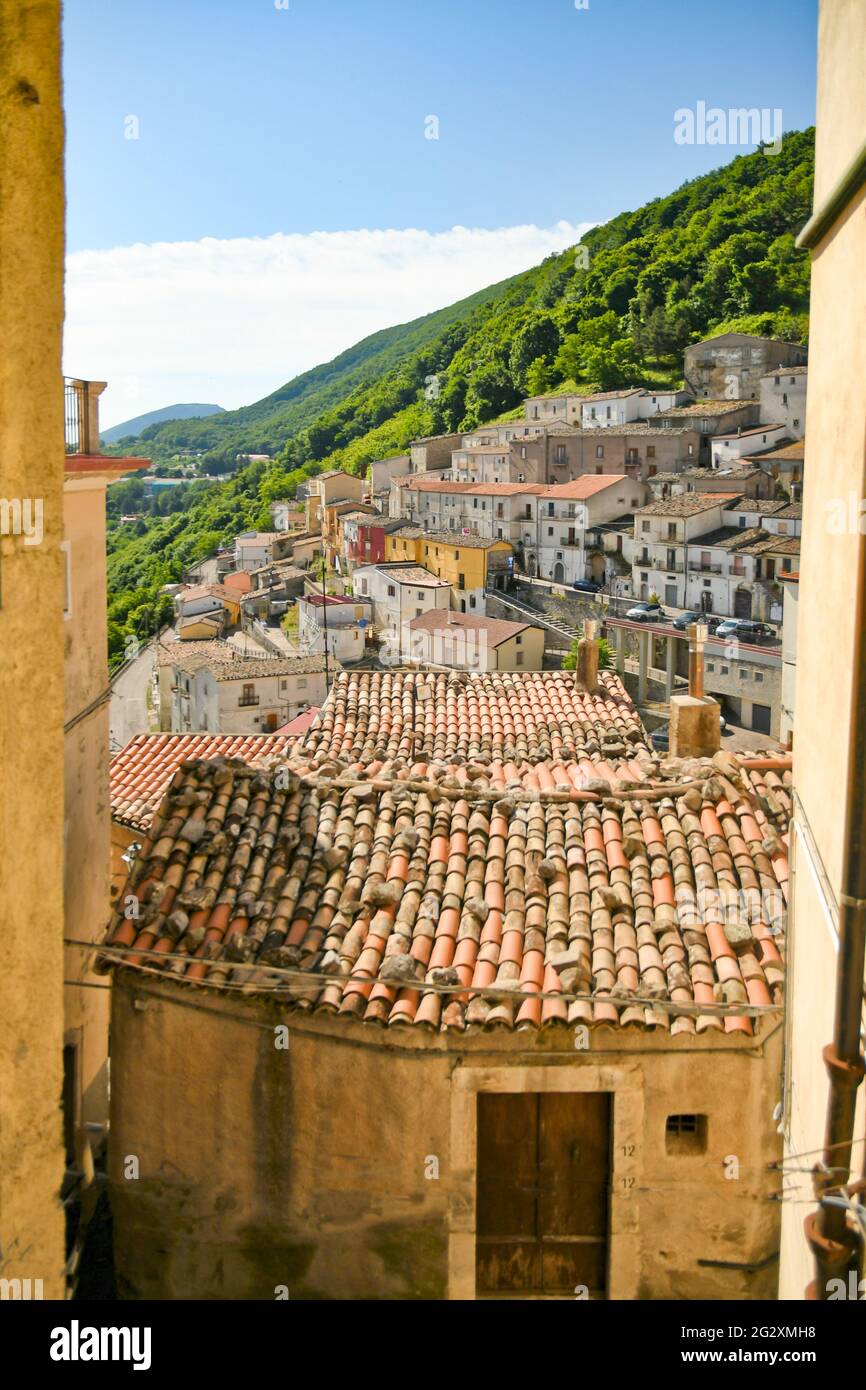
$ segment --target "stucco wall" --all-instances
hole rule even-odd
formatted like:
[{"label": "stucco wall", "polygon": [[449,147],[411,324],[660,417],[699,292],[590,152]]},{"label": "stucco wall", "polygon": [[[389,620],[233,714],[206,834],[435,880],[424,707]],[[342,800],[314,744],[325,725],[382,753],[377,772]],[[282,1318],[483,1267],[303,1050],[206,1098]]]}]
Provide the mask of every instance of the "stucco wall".
[{"label": "stucco wall", "polygon": [[60,104],[59,7],[55,0],[34,0],[27,5],[0,0],[0,341],[0,497],[43,499],[45,537],[40,545],[24,546],[22,536],[5,536],[0,544],[0,648],[3,654],[3,699],[0,705],[0,782],[0,889],[4,959],[0,988],[0,1087],[4,1112],[0,1135],[0,1222],[3,1277],[42,1279],[45,1298],[63,1297],[63,1216],[58,1197],[63,1171],[60,1110],[63,1019],[63,639],[62,494],[64,459],[61,351],[63,251],[63,130]]},{"label": "stucco wall", "polygon": [[[475,1102],[479,1090],[604,1090],[614,1092],[611,1191],[610,1295],[619,1298],[739,1298],[771,1295],[776,1266],[754,1273],[700,1264],[704,1260],[762,1263],[777,1247],[778,1208],[765,1197],[774,1184],[765,1167],[778,1151],[771,1102],[779,1072],[780,1036],[768,1023],[764,1043],[656,1038],[632,1030],[591,1032],[589,1051],[577,1052],[571,1033],[492,1033],[455,1040],[415,1029],[381,1031],[348,1021],[288,1015],[288,1049],[274,1046],[279,1006],[251,998],[224,997],[124,973],[115,979],[112,1017],[113,1087],[110,1177],[118,1276],[123,1297],[272,1299],[281,1284],[292,1298],[465,1298],[474,1296]],[[666,1153],[666,1115],[686,1111],[708,1114],[707,1152],[687,1157]],[[726,1180],[723,1165],[735,1155],[740,1177]]]},{"label": "stucco wall", "polygon": [[[837,500],[862,502],[866,405],[866,336],[863,331],[866,248],[866,190],[862,190],[813,252],[807,433],[807,460],[798,622],[794,739],[794,779],[800,803],[796,811],[789,997],[790,1001],[790,1093],[786,1121],[788,1154],[808,1154],[807,1164],[818,1159],[824,1136],[828,1086],[820,1052],[832,1039],[837,943],[837,912],[844,842],[842,819],[847,770],[855,628],[858,533],[855,525],[845,534],[830,533],[826,523]],[[815,207],[819,208],[866,137],[866,10],[858,0],[837,0],[820,8]],[[784,1209],[781,1297],[800,1300],[815,1267],[803,1237],[803,1221],[811,1206],[791,1204]],[[861,1086],[854,1155],[856,1169],[863,1161],[864,1097]],[[831,668],[822,636],[830,610],[835,614]],[[810,1197],[808,1185],[796,1195]]]},{"label": "stucco wall", "polygon": [[[76,722],[65,736],[65,921],[67,938],[77,941],[98,940],[108,919],[110,861],[109,830],[110,809],[108,775],[109,708],[107,702]],[[64,501],[64,531],[70,554],[71,608],[65,627],[66,720],[73,720],[102,695],[108,684],[106,625],[107,619],[105,552],[105,481],[89,479],[66,482]],[[104,983],[87,971],[88,953],[67,945],[65,973],[67,980],[86,982],[68,985],[65,992],[65,1041],[78,1047],[76,1088],[78,1117],[81,1123],[108,1124],[108,999],[105,991],[87,986]]]}]

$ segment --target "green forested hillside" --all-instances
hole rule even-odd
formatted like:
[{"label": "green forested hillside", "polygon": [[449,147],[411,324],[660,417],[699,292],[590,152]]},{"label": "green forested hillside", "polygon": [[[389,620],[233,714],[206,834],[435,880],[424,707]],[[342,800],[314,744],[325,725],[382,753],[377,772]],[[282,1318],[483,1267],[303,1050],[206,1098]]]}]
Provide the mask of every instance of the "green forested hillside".
[{"label": "green forested hillside", "polygon": [[805,342],[808,329],[808,256],[794,247],[794,238],[812,210],[813,131],[787,135],[777,156],[749,154],[587,234],[580,247],[548,258],[538,267],[415,322],[384,330],[249,407],[206,419],[155,426],[142,436],[156,461],[182,449],[204,450],[204,467],[218,471],[242,452],[272,454],[272,463],[248,465],[227,482],[191,484],[160,504],[170,515],[151,515],[131,529],[116,524],[121,511],[141,510],[139,483],[112,486],[109,499],[110,653],[115,662],[121,655],[126,634],[146,638],[170,605],[157,594],[160,585],[180,577],[183,568],[247,526],[268,525],[268,501],[293,494],[299,480],[328,466],[363,473],[371,460],[401,451],[417,435],[472,427],[518,408],[521,398],[574,380],[581,389],[679,380],[683,347],[714,332],[736,329]]}]

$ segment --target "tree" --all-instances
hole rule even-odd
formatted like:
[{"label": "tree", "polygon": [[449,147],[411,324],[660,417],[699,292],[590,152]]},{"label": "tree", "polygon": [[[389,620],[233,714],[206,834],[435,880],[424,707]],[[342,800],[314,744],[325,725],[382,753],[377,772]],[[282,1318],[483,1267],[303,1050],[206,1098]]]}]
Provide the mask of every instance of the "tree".
[{"label": "tree", "polygon": [[514,387],[507,371],[502,367],[493,365],[481,368],[471,379],[466,395],[465,416],[460,428],[472,430],[480,423],[491,420],[514,405],[516,397]]},{"label": "tree", "polygon": [[537,396],[543,394],[551,388],[553,372],[551,368],[542,357],[537,357],[529,366],[526,372],[525,385],[525,391],[528,396]]},{"label": "tree", "polygon": [[522,392],[529,389],[526,377],[529,366],[536,361],[548,362],[552,360],[558,349],[560,341],[559,329],[551,315],[546,313],[534,315],[514,337],[509,357],[509,370],[516,390]]},{"label": "tree", "polygon": [[[602,637],[597,639],[599,655],[599,670],[613,670],[613,651],[607,638]],[[562,658],[561,669],[566,670],[576,670],[577,658],[578,638],[573,642],[569,652]],[[584,632],[581,628],[581,638]]]},{"label": "tree", "polygon": [[675,338],[665,308],[658,304],[647,316],[645,321],[635,326],[634,338],[637,349],[644,356],[651,356],[658,366],[662,358],[674,350]]}]

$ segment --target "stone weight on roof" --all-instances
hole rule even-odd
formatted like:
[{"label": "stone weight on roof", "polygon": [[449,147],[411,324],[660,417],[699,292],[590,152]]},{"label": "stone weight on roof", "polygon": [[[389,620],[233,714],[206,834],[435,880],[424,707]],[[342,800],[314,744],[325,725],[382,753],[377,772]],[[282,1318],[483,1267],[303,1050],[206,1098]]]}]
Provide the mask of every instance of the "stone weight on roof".
[{"label": "stone weight on roof", "polygon": [[781,1002],[780,916],[765,909],[787,896],[786,832],[790,803],[790,773],[748,774],[724,753],[710,763],[686,763],[648,784],[600,780],[602,789],[514,790],[504,796],[483,777],[427,779],[408,769],[401,775],[363,777],[341,769],[255,769],[236,759],[184,764],[166,794],[125,889],[141,904],[136,919],[116,912],[106,941],[108,962],[159,972],[181,984],[271,995],[286,1009],[329,1013],[379,1026],[411,1025],[456,1034],[479,1028],[531,1029],[599,1024],[669,1030],[671,1035],[752,1033],[754,1015]]}]

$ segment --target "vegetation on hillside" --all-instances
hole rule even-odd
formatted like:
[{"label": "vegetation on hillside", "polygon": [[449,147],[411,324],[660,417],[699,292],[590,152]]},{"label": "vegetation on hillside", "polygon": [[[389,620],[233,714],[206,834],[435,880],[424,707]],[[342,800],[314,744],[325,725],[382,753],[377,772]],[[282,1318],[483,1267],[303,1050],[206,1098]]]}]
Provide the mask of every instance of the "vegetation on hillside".
[{"label": "vegetation on hillside", "polygon": [[[159,586],[180,578],[184,569],[241,529],[269,525],[269,501],[294,495],[299,482],[327,467],[363,474],[371,460],[401,452],[417,435],[472,429],[479,423],[518,412],[522,397],[556,389],[568,379],[581,391],[631,384],[664,385],[681,379],[683,347],[712,333],[734,329],[805,342],[808,330],[809,257],[793,244],[812,207],[813,131],[786,135],[778,155],[751,154],[589,232],[580,244],[511,279],[412,323],[381,331],[250,407],[205,419],[173,422],[146,430],[137,444],[158,462],[187,451],[202,453],[201,470],[214,474],[234,465],[238,453],[268,453],[272,462],[246,464],[224,483],[193,484],[169,490],[179,496],[135,506],[127,482],[111,488],[109,517],[110,656],[119,660],[127,634],[145,638],[171,609]],[[119,525],[121,512],[148,511],[143,522]]]}]

